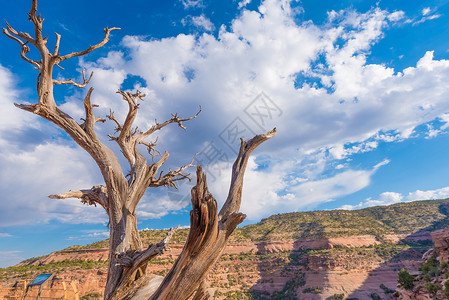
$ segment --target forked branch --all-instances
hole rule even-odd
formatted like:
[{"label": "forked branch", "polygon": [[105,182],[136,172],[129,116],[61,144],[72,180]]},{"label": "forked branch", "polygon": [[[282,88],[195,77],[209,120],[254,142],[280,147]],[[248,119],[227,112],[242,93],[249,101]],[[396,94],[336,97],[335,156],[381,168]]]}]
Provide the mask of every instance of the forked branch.
[{"label": "forked branch", "polygon": [[116,27],[110,28],[106,27],[104,30],[105,35],[102,41],[99,43],[95,45],[91,46],[87,49],[79,52],[73,52],[69,54],[63,56],[59,56],[56,60],[56,64],[64,60],[74,57],[86,55],[94,50],[99,48],[106,44],[109,40],[109,36],[111,31],[116,30],[120,30],[121,28]]},{"label": "forked branch", "polygon": [[190,164],[181,167],[175,170],[170,170],[167,174],[163,175],[161,171],[159,178],[155,178],[150,182],[149,187],[157,187],[162,186],[173,187],[177,189],[176,181],[187,179],[190,181],[191,179],[188,174],[182,173],[188,168],[197,166],[196,165],[192,163],[194,162],[194,158],[193,158]]},{"label": "forked branch", "polygon": [[[32,40],[34,41],[28,34],[20,33],[20,34],[16,31],[6,22],[7,26],[7,28],[3,28],[3,33],[8,37],[18,42],[21,48],[21,52],[20,54],[22,59],[23,59],[29,63],[34,65],[38,68],[42,65],[38,62],[28,58],[26,55],[30,50],[28,46],[26,44]],[[25,42],[24,42],[18,37],[21,37],[27,41]]]},{"label": "forked branch", "polygon": [[103,122],[103,124],[106,120],[100,117],[96,118],[95,117],[93,113],[93,109],[94,107],[98,107],[98,105],[95,105],[91,104],[91,94],[93,90],[92,86],[88,92],[84,100],[85,114],[85,116],[84,123],[80,124],[80,126],[91,138],[96,139],[97,139],[96,134],[94,128],[95,123],[98,122]]},{"label": "forked branch", "polygon": [[116,253],[114,254],[117,259],[117,262],[122,265],[124,269],[120,282],[117,287],[114,298],[112,299],[126,299],[125,295],[129,288],[130,283],[136,283],[132,278],[136,277],[135,274],[137,272],[143,267],[152,259],[159,255],[163,254],[165,250],[166,250],[170,240],[179,227],[174,228],[170,228],[165,237],[162,241],[154,245],[153,244],[149,245],[147,249],[140,251],[130,250],[125,253]]},{"label": "forked branch", "polygon": [[82,71],[83,82],[81,83],[77,83],[75,82],[71,79],[65,80],[61,80],[63,81],[53,79],[53,84],[56,85],[70,84],[74,86],[79,88],[83,88],[88,84],[89,84],[92,78],[93,74],[93,72],[92,71],[88,79],[86,81],[86,77],[85,75],[86,71],[84,68]]},{"label": "forked branch", "polygon": [[[121,94],[124,100],[128,102],[129,108],[128,113],[123,126],[117,127],[116,131],[120,131],[120,134],[118,138],[119,142],[124,142],[125,138],[129,138],[132,128],[137,112],[139,105],[138,101],[141,100],[142,102],[146,95],[137,90],[135,94],[133,94],[130,92],[125,92],[120,90],[116,92]],[[137,132],[137,128],[136,130],[135,132]]]},{"label": "forked branch", "polygon": [[149,130],[144,133],[140,134],[139,140],[143,140],[145,138],[149,136],[156,131],[161,129],[166,126],[172,123],[178,123],[178,126],[185,130],[186,128],[182,123],[196,118],[201,112],[201,106],[199,106],[199,110],[194,116],[187,118],[182,119],[176,114],[172,114],[172,118],[162,123],[157,123],[150,128]]}]

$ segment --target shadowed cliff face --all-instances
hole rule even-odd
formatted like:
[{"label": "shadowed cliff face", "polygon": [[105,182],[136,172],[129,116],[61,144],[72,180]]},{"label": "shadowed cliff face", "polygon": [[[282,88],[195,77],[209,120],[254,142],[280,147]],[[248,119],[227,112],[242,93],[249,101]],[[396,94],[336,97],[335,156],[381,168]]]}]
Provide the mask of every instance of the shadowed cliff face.
[{"label": "shadowed cliff face", "polygon": [[[382,299],[393,299],[392,292],[396,288],[399,270],[404,268],[412,272],[417,271],[422,262],[422,254],[434,246],[431,240],[430,232],[440,228],[447,227],[449,206],[447,202],[439,205],[438,210],[442,214],[437,221],[411,234],[404,234],[394,235],[390,234],[375,236],[370,235],[333,238],[298,240],[293,243],[291,248],[282,250],[283,264],[278,263],[274,254],[276,250],[273,246],[267,247],[268,243],[260,243],[258,247],[259,253],[268,257],[257,266],[261,279],[251,287],[252,297],[256,299],[338,299],[337,296],[344,294],[345,299],[371,299],[377,295]],[[405,228],[411,227],[402,216]],[[417,212],[412,218],[421,218]],[[398,226],[398,222],[394,220],[392,226]],[[422,218],[428,218],[424,212]],[[384,220],[387,225],[390,220]],[[420,220],[413,219],[415,223]]]},{"label": "shadowed cliff face", "polygon": [[[373,236],[353,236],[344,238],[333,238],[292,242],[293,249],[277,252],[272,245],[261,243],[258,248],[259,255],[265,257],[258,265],[260,280],[250,288],[253,299],[331,299],[335,296],[342,295],[365,299],[369,299],[372,293],[384,293],[381,284],[390,289],[395,289],[398,270],[406,266],[417,269],[422,252],[411,248],[405,245],[396,245],[390,242],[387,244],[378,240]],[[415,237],[419,242],[423,249],[428,249],[430,236],[421,234]],[[399,241],[401,237],[395,236],[389,236],[390,240]],[[386,295],[381,299],[390,299],[390,296]]]}]

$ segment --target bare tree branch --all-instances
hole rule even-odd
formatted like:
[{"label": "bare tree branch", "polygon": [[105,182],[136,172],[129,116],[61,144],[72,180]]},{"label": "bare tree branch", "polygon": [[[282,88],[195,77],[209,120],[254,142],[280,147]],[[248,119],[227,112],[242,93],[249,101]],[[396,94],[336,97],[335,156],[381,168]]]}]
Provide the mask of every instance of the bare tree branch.
[{"label": "bare tree branch", "polygon": [[139,106],[138,100],[142,100],[143,102],[143,98],[147,95],[141,93],[138,89],[135,94],[129,93],[131,92],[125,92],[120,90],[116,92],[120,94],[121,94],[124,100],[128,102],[129,106],[129,110],[127,116],[123,125],[121,128],[119,137],[118,138],[119,140],[124,141],[126,136],[130,135],[130,132],[134,121],[137,114],[137,110]]},{"label": "bare tree branch", "polygon": [[156,149],[155,150],[155,145],[156,147],[158,140],[158,136],[154,142],[150,142],[140,141],[140,145],[141,144],[147,147],[148,155],[149,153],[151,157],[154,164],[154,157],[158,156],[162,156],[160,152]]},{"label": "bare tree branch", "polygon": [[7,26],[7,30],[14,35],[23,39],[27,42],[28,42],[36,46],[36,40],[31,37],[30,34],[22,32],[18,32],[13,28],[9,25],[9,23],[5,21],[5,22]]},{"label": "bare tree branch", "polygon": [[86,190],[71,191],[64,193],[60,194],[50,195],[47,197],[55,199],[79,198],[83,204],[92,205],[96,206],[96,204],[100,204],[107,212],[108,201],[107,199],[108,195],[106,187],[99,185],[91,187],[93,188]]},{"label": "bare tree branch", "polygon": [[139,140],[143,140],[145,138],[149,136],[156,131],[172,123],[178,123],[179,127],[183,128],[185,131],[186,127],[183,126],[182,122],[188,121],[196,118],[201,112],[201,105],[198,112],[193,116],[189,118],[182,119],[177,116],[177,114],[172,114],[172,118],[171,119],[159,124],[159,123],[156,122],[156,124],[152,126],[149,130],[144,133],[140,134]]},{"label": "bare tree branch", "polygon": [[96,119],[93,113],[93,109],[94,107],[98,107],[98,105],[92,105],[90,101],[90,97],[93,90],[93,88],[90,88],[84,100],[85,114],[86,116],[84,120],[84,123],[80,124],[80,127],[90,136],[96,139],[96,134],[94,128],[95,123],[98,122],[103,122],[107,121],[103,118],[97,117]]},{"label": "bare tree branch", "polygon": [[136,160],[139,159],[145,161],[143,157],[138,153],[137,146],[139,143],[136,136],[139,132],[137,126],[133,131],[132,126],[136,116],[139,105],[138,101],[143,99],[146,95],[137,90],[135,94],[134,94],[120,90],[116,93],[121,94],[124,101],[128,102],[129,107],[127,115],[125,120],[122,125],[114,116],[112,110],[107,117],[113,121],[117,124],[115,131],[120,133],[118,137],[116,137],[109,135],[111,139],[117,142],[125,157],[128,161],[132,169],[136,163]]},{"label": "bare tree branch", "polygon": [[45,19],[42,19],[40,15],[36,16],[37,8],[37,0],[32,0],[32,6],[28,15],[30,20],[33,22],[35,29],[35,42],[33,43],[38,49],[41,53],[43,55],[49,53],[47,48],[46,47],[47,39],[42,37],[42,24],[44,20]]},{"label": "bare tree branch", "polygon": [[243,182],[244,175],[249,157],[252,151],[257,148],[260,144],[276,135],[276,128],[264,134],[257,135],[251,139],[247,143],[241,137],[241,144],[238,156],[233,165],[231,183],[227,199],[219,213],[220,220],[224,223],[228,217],[239,212],[241,201]]},{"label": "bare tree branch", "polygon": [[58,55],[60,43],[61,35],[55,32],[56,38],[56,40],[54,49],[53,56],[57,56]]},{"label": "bare tree branch", "polygon": [[117,127],[115,128],[115,132],[121,131],[123,126],[119,121],[115,118],[114,113],[111,109],[110,112],[110,114],[105,116],[110,120],[114,121],[116,123]]},{"label": "bare tree branch", "polygon": [[121,28],[114,27],[112,28],[108,28],[106,27],[104,31],[105,35],[102,41],[99,43],[93,46],[91,46],[87,49],[83,51],[77,52],[73,52],[69,54],[62,56],[58,57],[57,61],[58,63],[62,61],[73,57],[80,56],[87,54],[91,52],[96,49],[97,49],[106,44],[109,40],[109,36],[111,31],[116,30],[120,30]]},{"label": "bare tree branch", "polygon": [[93,74],[93,72],[92,72],[87,80],[85,75],[86,71],[85,69],[82,70],[83,82],[81,83],[77,83],[75,82],[71,79],[61,81],[53,79],[53,84],[55,85],[70,84],[75,86],[79,88],[83,88],[88,84],[89,84],[92,78]]},{"label": "bare tree branch", "polygon": [[193,158],[190,164],[181,167],[176,170],[171,170],[166,174],[162,176],[162,171],[158,179],[152,179],[149,185],[149,187],[156,187],[163,186],[174,187],[177,189],[176,183],[174,182],[182,180],[187,179],[191,182],[190,174],[184,174],[183,171],[190,167],[195,167],[197,166],[192,163],[194,162],[194,158]]},{"label": "bare tree branch", "polygon": [[[28,43],[28,41],[25,43],[17,37],[12,35],[6,28],[3,28],[3,33],[8,37],[14,40],[19,43],[21,48],[21,52],[20,54],[22,59],[23,59],[29,63],[34,65],[38,67],[39,68],[41,64],[38,62],[28,58],[26,55],[30,50],[26,43]],[[10,24],[7,24],[8,28],[13,29],[8,25]]]}]

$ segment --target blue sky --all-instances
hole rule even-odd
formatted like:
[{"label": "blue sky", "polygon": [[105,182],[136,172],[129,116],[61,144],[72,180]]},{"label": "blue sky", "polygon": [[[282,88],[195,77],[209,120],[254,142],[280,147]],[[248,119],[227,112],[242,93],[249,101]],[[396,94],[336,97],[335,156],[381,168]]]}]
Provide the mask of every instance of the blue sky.
[{"label": "blue sky", "polygon": [[[257,150],[249,163],[245,182],[242,210],[248,217],[244,224],[250,224],[276,213],[343,208],[351,209],[424,199],[449,198],[448,168],[449,126],[449,1],[293,1],[277,0],[255,1],[210,1],[202,0],[160,1],[79,1],[72,7],[65,1],[40,0],[38,9],[45,19],[44,31],[49,34],[49,44],[54,43],[54,32],[62,34],[60,53],[82,50],[102,39],[104,27],[121,27],[121,31],[114,31],[108,45],[82,58],[64,62],[64,70],[56,70],[55,79],[79,79],[82,68],[94,71],[92,103],[100,104],[95,114],[104,117],[112,108],[119,119],[124,117],[127,105],[114,93],[118,89],[139,89],[148,94],[136,121],[141,129],[151,126],[155,119],[166,120],[174,111],[183,116],[193,115],[201,104],[203,111],[199,117],[187,124],[187,132],[173,126],[160,133],[158,147],[171,153],[166,169],[189,163],[195,152],[207,171],[210,189],[221,204],[229,186],[230,167],[236,151],[236,134],[246,137],[277,127],[278,135]],[[108,237],[106,216],[100,208],[82,206],[77,199],[53,200],[48,195],[102,184],[102,179],[92,159],[51,123],[14,107],[13,103],[35,102],[36,71],[20,57],[18,44],[4,36],[0,40],[1,51],[0,58],[0,188],[2,192],[0,206],[0,266],[8,266],[26,258],[45,254],[75,244],[85,244]],[[181,185],[179,191],[162,188],[148,190],[138,207],[139,228],[164,228],[189,224],[189,182]],[[59,106],[77,120],[82,117],[82,99],[87,91],[58,85],[54,92]],[[26,17],[31,1],[3,2],[1,17],[17,30],[31,32],[32,28]],[[97,133],[119,155],[117,147],[106,140],[113,127],[110,122],[96,127]],[[29,57],[37,57],[32,48]]]}]

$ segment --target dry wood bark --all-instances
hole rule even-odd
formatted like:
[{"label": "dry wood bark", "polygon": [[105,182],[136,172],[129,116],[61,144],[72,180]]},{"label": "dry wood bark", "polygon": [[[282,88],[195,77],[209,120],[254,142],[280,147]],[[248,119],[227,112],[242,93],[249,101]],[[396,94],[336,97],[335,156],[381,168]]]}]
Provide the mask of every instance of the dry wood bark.
[{"label": "dry wood bark", "polygon": [[[128,104],[128,113],[123,123],[118,120],[111,111],[107,118],[116,124],[116,135],[108,136],[117,143],[129,164],[129,177],[125,176],[118,159],[112,151],[98,139],[95,130],[95,123],[107,121],[94,116],[93,109],[97,106],[91,103],[92,87],[87,93],[84,99],[85,116],[80,124],[58,107],[54,98],[53,89],[54,85],[69,84],[83,89],[90,81],[93,74],[86,78],[86,71],[82,70],[82,82],[78,83],[71,79],[63,80],[53,80],[53,68],[65,60],[85,55],[109,42],[110,33],[120,28],[105,28],[103,39],[98,43],[84,50],[63,55],[58,52],[62,36],[57,33],[53,52],[47,46],[48,39],[43,37],[42,29],[43,19],[37,14],[37,0],[33,0],[28,16],[35,29],[33,35],[17,31],[7,23],[2,33],[19,44],[21,58],[35,66],[39,73],[37,77],[38,102],[33,104],[14,104],[19,108],[36,114],[52,122],[61,128],[81,147],[89,153],[98,166],[104,179],[105,185],[48,196],[56,199],[78,198],[87,205],[99,205],[104,208],[109,218],[110,235],[108,276],[105,291],[105,299],[129,299],[146,281],[145,271],[148,261],[163,251],[173,233],[172,229],[163,241],[144,249],[137,228],[136,207],[148,187],[176,187],[176,181],[190,179],[184,172],[187,168],[194,166],[193,161],[188,165],[164,173],[159,170],[169,157],[168,151],[161,155],[155,148],[157,140],[153,142],[147,141],[152,134],[173,123],[186,130],[183,123],[197,117],[202,108],[192,117],[182,118],[175,113],[165,122],[157,123],[145,131],[138,130],[133,124],[138,111],[139,103],[145,96],[138,91],[134,93],[119,90],[118,92]],[[221,211],[217,214],[217,203],[207,189],[206,179],[199,166],[197,173],[197,184],[192,190],[191,228],[187,242],[181,255],[151,299],[186,299],[199,287],[196,299],[206,299],[205,284],[200,286],[211,267],[218,258],[225,246],[228,237],[245,216],[239,212],[241,197],[243,178],[249,155],[259,144],[275,135],[276,130],[257,136],[247,142],[242,140],[240,151],[233,168],[232,179],[228,197]],[[41,60],[32,60],[26,56],[30,50],[29,45],[34,46],[40,54]],[[149,162],[138,150],[139,145],[145,145],[151,158]]]}]

